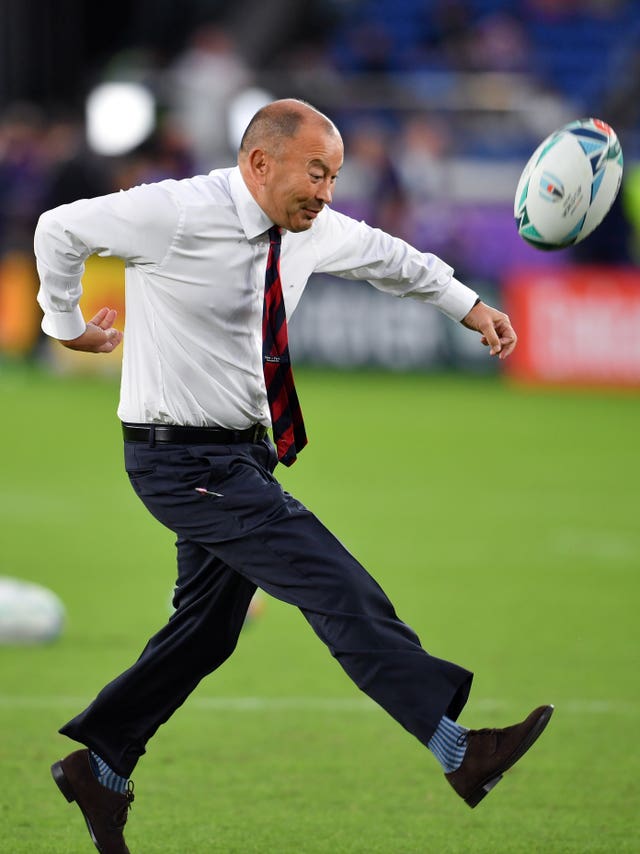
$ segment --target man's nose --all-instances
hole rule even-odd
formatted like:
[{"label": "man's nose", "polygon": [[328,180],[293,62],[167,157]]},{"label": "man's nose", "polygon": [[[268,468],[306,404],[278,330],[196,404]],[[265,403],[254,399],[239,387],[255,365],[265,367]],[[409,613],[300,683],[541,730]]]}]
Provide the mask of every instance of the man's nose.
[{"label": "man's nose", "polygon": [[320,184],[316,194],[316,198],[326,204],[330,204],[332,200],[332,196],[333,186],[331,180],[327,179]]}]

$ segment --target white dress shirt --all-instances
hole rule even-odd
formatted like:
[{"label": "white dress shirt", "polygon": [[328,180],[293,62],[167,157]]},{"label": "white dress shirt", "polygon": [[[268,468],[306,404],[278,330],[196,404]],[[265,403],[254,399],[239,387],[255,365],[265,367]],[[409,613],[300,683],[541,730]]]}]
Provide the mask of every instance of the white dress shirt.
[{"label": "white dress shirt", "polygon": [[[37,299],[44,312],[42,330],[56,338],[69,341],[85,332],[85,322],[78,304],[82,292],[81,279],[86,258],[93,254],[124,258],[126,322],[118,416],[124,421],[143,423],[154,422],[243,429],[255,423],[271,425],[262,367],[262,311],[270,219],[254,201],[237,166],[184,180],[169,180],[59,207],[42,215],[35,232],[35,250],[41,285]],[[478,296],[453,277],[453,269],[434,255],[422,253],[401,240],[325,207],[307,232],[283,232],[281,252],[281,275],[287,316],[291,316],[312,273],[327,273],[354,280],[365,280],[389,294],[429,301],[456,321],[463,319]]]}]

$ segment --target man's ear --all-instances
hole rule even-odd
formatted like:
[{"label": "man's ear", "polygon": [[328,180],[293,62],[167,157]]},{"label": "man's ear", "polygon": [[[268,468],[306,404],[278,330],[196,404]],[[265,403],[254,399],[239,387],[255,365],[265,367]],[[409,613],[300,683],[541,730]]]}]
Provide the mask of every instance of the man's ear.
[{"label": "man's ear", "polygon": [[248,160],[248,168],[253,179],[260,185],[264,185],[269,169],[269,156],[265,151],[259,148],[255,148],[249,153]]}]

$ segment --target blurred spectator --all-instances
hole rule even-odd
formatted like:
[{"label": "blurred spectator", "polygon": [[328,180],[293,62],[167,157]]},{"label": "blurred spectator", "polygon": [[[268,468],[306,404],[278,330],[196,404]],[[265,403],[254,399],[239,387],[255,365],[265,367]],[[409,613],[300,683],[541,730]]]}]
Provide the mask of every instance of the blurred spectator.
[{"label": "blurred spectator", "polygon": [[262,0],[237,0],[232,4],[226,4],[227,10],[224,20],[235,39],[236,47],[252,68],[263,70],[281,69],[288,66],[291,51],[318,46],[328,49],[339,23],[348,12],[350,5],[357,10],[362,0],[271,0],[267,3]]},{"label": "blurred spectator", "polygon": [[393,33],[380,21],[365,17],[347,30],[345,43],[340,52],[340,63],[346,70],[365,73],[380,73],[394,70],[394,50]]},{"label": "blurred spectator", "polygon": [[617,16],[627,6],[637,0],[527,0],[526,5],[528,11],[551,20],[561,17],[566,17],[576,14],[584,14],[595,17],[610,18]]},{"label": "blurred spectator", "polygon": [[233,152],[229,141],[228,109],[231,99],[253,82],[253,74],[236,49],[228,33],[223,29],[213,24],[206,24],[197,29],[192,35],[186,50],[177,57],[167,70],[165,77],[165,94],[171,120],[182,129],[190,146],[197,171],[207,172],[216,167],[227,165]]},{"label": "blurred spectator", "polygon": [[36,347],[39,334],[37,314],[32,308],[37,288],[37,281],[32,248],[35,225],[42,209],[46,167],[43,157],[42,141],[46,126],[42,112],[32,104],[20,103],[9,106],[0,118],[0,354],[27,355]]},{"label": "blurred spectator", "polygon": [[574,13],[585,6],[584,0],[527,0],[527,7],[533,14],[549,18],[566,16]]},{"label": "blurred spectator", "polygon": [[472,16],[469,4],[460,0],[437,0],[432,4],[424,4],[419,17],[415,37],[417,52],[416,58],[420,65],[428,69],[439,69],[450,70],[464,67],[472,45]]},{"label": "blurred spectator", "polygon": [[192,149],[187,138],[182,129],[170,116],[166,116],[159,124],[152,137],[129,155],[116,159],[113,169],[113,183],[115,188],[124,189],[144,183],[151,183],[170,178],[179,179],[192,176],[196,171]]},{"label": "blurred spectator", "polygon": [[[637,18],[626,30],[624,37],[619,43],[608,64],[606,77],[602,82],[600,96],[602,117],[618,131],[625,128],[640,128],[640,13]],[[625,152],[624,139],[620,139]]]},{"label": "blurred spectator", "polygon": [[84,122],[79,116],[60,116],[50,122],[42,138],[43,163],[46,167],[46,174],[43,178],[43,188],[41,206],[42,211],[83,198],[88,198],[114,190],[110,165],[107,160],[92,153],[87,146]]},{"label": "blurred spectator", "polygon": [[366,219],[370,224],[384,229],[397,236],[404,237],[407,213],[406,196],[390,151],[390,131],[380,122],[372,118],[355,120],[345,131],[345,161],[338,180],[335,208],[343,210],[356,218]]},{"label": "blurred spectator", "polygon": [[532,67],[532,53],[525,27],[520,19],[513,14],[500,12],[480,19],[469,41],[469,53],[468,62],[471,67],[487,71],[518,72],[526,71]]},{"label": "blurred spectator", "polygon": [[19,249],[31,250],[35,225],[42,209],[42,196],[45,168],[42,156],[42,139],[45,127],[44,115],[36,106],[26,103],[17,103],[7,108],[0,119],[0,256],[8,250]]},{"label": "blurred spectator", "polygon": [[418,114],[408,118],[404,125],[394,148],[394,156],[404,191],[412,199],[421,201],[447,197],[449,190],[448,166],[446,155],[451,146],[449,129],[444,120]]},{"label": "blurred spectator", "polygon": [[[336,67],[329,48],[323,43],[301,42],[293,46],[283,59],[279,72],[287,82],[286,90],[281,91],[283,95],[290,97],[301,97],[326,112],[337,124],[341,123],[335,115],[335,111],[347,94],[344,88],[344,79]],[[347,112],[352,104],[346,103]],[[330,104],[324,103],[328,96]],[[349,121],[350,115],[344,117]]]}]

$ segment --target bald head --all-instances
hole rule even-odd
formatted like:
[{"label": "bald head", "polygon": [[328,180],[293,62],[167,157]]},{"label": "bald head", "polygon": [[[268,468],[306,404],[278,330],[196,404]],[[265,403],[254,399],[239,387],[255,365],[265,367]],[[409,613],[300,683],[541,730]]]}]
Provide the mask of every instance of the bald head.
[{"label": "bald head", "polygon": [[242,139],[238,157],[238,164],[245,183],[256,202],[274,223],[294,233],[309,229],[326,204],[331,203],[334,184],[342,165],[343,155],[342,139],[335,125],[324,115],[307,103],[293,99],[274,101],[260,110],[250,122]]},{"label": "bald head", "polygon": [[239,153],[240,158],[247,155],[254,149],[258,148],[267,150],[277,156],[286,144],[298,135],[303,128],[315,128],[322,133],[335,136],[339,139],[340,135],[335,125],[329,118],[306,102],[295,99],[282,99],[271,103],[259,110],[251,120],[245,131],[241,141]]}]

